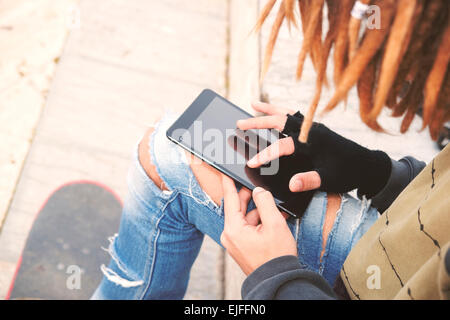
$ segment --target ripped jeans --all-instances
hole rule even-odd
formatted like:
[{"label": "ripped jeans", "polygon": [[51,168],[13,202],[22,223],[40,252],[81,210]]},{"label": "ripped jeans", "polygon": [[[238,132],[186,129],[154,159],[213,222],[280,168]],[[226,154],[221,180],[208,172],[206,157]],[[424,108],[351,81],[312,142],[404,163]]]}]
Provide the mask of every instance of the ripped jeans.
[{"label": "ripped jeans", "polygon": [[[148,176],[139,162],[137,148],[128,178],[128,195],[125,201],[119,231],[110,240],[109,251],[112,258],[109,266],[100,266],[104,276],[92,299],[182,299],[187,287],[191,268],[199,252],[205,233],[220,245],[220,236],[224,227],[224,216],[223,205],[217,206],[201,188],[189,166],[184,151],[166,138],[166,130],[176,118],[166,116],[156,127],[150,140],[150,151],[152,161],[169,191],[162,191]],[[333,285],[347,256],[354,245],[378,218],[380,214],[366,201],[360,201],[348,195],[342,195],[341,205],[326,244],[325,251],[322,257],[322,234],[327,204],[327,195],[317,191],[300,222],[292,218],[288,218],[287,223],[297,242],[299,262],[306,268],[317,272]],[[252,201],[248,207],[249,212],[255,207]]]}]

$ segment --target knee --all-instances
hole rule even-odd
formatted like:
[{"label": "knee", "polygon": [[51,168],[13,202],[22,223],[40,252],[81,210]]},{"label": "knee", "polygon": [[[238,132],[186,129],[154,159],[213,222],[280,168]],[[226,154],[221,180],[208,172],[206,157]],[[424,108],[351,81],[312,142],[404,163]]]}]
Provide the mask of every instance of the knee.
[{"label": "knee", "polygon": [[149,128],[145,134],[143,138],[139,144],[138,152],[139,156],[139,161],[141,165],[145,171],[147,175],[155,184],[157,186],[163,191],[168,189],[163,180],[162,180],[157,172],[156,166],[153,163],[151,157],[149,144],[150,145],[152,134],[154,132],[154,128]]},{"label": "knee", "polygon": [[[221,175],[218,171],[199,159],[196,159],[193,155],[186,151],[186,159],[190,166],[190,167],[200,186],[209,197],[218,205],[220,205],[223,194],[221,188]],[[155,165],[151,159],[150,144],[154,128],[149,128],[139,144],[138,155],[139,153],[139,161],[148,176],[162,191],[169,190],[165,183],[159,175]]]}]

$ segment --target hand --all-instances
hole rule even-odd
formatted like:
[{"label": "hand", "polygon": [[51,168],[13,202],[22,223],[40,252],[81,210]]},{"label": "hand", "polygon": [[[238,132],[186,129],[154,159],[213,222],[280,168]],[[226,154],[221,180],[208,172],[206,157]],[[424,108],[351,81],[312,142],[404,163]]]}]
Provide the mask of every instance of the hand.
[{"label": "hand", "polygon": [[[237,127],[242,130],[259,129],[275,129],[289,136],[276,141],[249,160],[246,164],[251,168],[256,168],[277,158],[294,154],[295,150],[295,138],[299,135],[301,124],[293,123],[292,116],[296,112],[291,109],[279,107],[266,103],[258,102],[252,104],[252,108],[257,111],[269,115],[267,116],[257,117],[237,121]],[[290,181],[289,187],[292,192],[296,192],[307,191],[317,189],[321,186],[321,178],[317,171],[310,171],[297,174]]]},{"label": "hand", "polygon": [[[240,130],[259,129],[277,129],[289,136],[275,142],[248,161],[247,165],[253,169],[282,156],[293,155],[299,162],[306,157],[313,163],[314,170],[306,172],[301,172],[293,176],[290,181],[289,187],[292,192],[297,192],[318,189],[323,191],[343,193],[358,188],[359,194],[370,198],[380,191],[385,185],[389,177],[391,169],[391,161],[386,153],[367,149],[350,140],[346,139],[319,123],[314,123],[311,129],[307,143],[299,143],[298,137],[303,117],[298,111],[294,116],[291,112],[283,115],[286,110],[265,104],[263,109],[267,116],[242,120],[238,121],[237,125]],[[261,107],[252,106],[257,110],[261,111]]]},{"label": "hand", "polygon": [[297,246],[292,234],[288,227],[285,219],[277,208],[273,197],[271,193],[261,188],[255,188],[253,192],[253,199],[257,208],[251,211],[246,215],[247,206],[250,199],[250,191],[242,189],[238,194],[233,180],[226,176],[223,176],[222,181],[224,193],[224,203],[225,221],[224,230],[220,238],[222,244],[230,255],[237,263],[246,275],[248,275],[265,263],[275,258],[287,255],[293,255],[297,256]]}]

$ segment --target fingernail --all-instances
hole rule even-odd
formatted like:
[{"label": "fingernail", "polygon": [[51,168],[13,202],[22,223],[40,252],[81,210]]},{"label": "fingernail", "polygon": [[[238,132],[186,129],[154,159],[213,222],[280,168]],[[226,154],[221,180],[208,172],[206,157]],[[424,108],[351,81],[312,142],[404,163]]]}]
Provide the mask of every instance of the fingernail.
[{"label": "fingernail", "polygon": [[254,194],[261,193],[259,192],[263,192],[266,190],[261,187],[256,187],[253,191]]},{"label": "fingernail", "polygon": [[238,120],[236,123],[237,127],[240,127],[241,124],[242,126],[243,120]]},{"label": "fingernail", "polygon": [[250,167],[256,166],[257,162],[258,161],[254,158],[253,158],[251,159],[247,162],[247,165]]},{"label": "fingernail", "polygon": [[290,189],[296,191],[301,191],[301,190],[303,186],[303,184],[301,180],[300,179],[297,179],[293,180],[290,184]]}]

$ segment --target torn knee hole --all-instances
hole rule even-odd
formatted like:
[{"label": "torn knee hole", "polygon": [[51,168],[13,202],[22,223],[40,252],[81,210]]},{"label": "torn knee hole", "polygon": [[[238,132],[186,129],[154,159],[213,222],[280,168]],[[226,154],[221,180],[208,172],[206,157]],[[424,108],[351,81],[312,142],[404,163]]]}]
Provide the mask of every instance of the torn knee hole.
[{"label": "torn knee hole", "polygon": [[329,235],[333,227],[338,213],[341,206],[342,199],[341,199],[340,195],[336,194],[327,194],[327,205],[326,214],[323,225],[322,234],[322,250],[320,256],[321,261],[325,253]]},{"label": "torn knee hole", "polygon": [[117,285],[121,286],[125,288],[135,287],[139,286],[143,284],[142,280],[135,281],[126,279],[120,276],[115,272],[109,268],[108,269],[105,265],[101,265],[101,270],[104,275],[108,280]]},{"label": "torn knee hole", "polygon": [[147,175],[155,184],[157,186],[163,191],[170,191],[166,185],[157,172],[156,166],[152,162],[150,151],[149,144],[154,129],[150,128],[146,133],[144,137],[141,141],[139,145],[139,161],[141,165],[145,171]]},{"label": "torn knee hole", "polygon": [[[122,277],[116,272],[102,264],[100,268],[106,279],[117,285],[127,288],[139,286],[143,284],[143,280],[132,280],[126,279]],[[108,238],[109,244],[107,249],[103,247],[101,248],[109,254],[111,258],[114,262],[119,270],[128,276],[128,273],[114,252],[113,246],[118,234],[116,234],[113,236]]]}]

